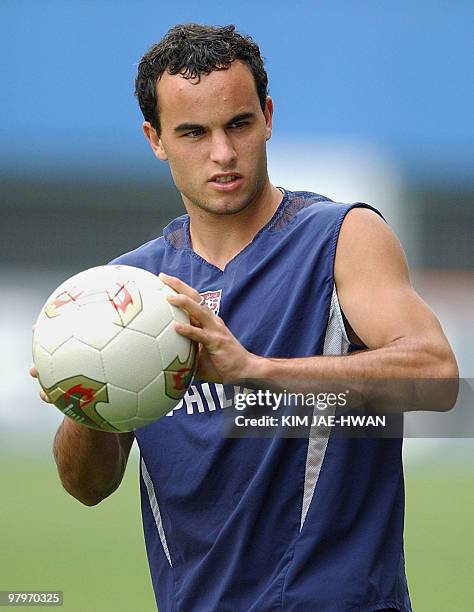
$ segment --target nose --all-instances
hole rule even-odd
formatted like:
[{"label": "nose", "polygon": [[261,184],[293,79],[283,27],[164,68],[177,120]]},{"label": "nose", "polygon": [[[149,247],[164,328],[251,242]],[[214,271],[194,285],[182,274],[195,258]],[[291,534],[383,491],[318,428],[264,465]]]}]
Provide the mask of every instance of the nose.
[{"label": "nose", "polygon": [[233,142],[227,133],[224,131],[212,136],[210,156],[211,160],[223,168],[232,167],[237,157]]}]

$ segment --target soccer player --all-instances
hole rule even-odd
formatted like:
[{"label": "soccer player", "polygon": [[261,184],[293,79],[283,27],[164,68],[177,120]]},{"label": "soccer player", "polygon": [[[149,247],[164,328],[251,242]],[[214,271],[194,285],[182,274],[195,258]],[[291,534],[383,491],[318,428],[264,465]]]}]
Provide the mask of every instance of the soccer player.
[{"label": "soccer player", "polygon": [[154,272],[179,293],[169,301],[190,313],[191,323],[177,325],[178,332],[200,343],[197,376],[179,407],[158,422],[128,435],[96,432],[65,418],[55,438],[54,451],[63,486],[86,505],[96,504],[119,487],[133,440],[137,440],[141,455],[141,495],[144,531],[151,574],[159,610],[193,612],[336,612],[390,610],[411,611],[404,567],[403,540],[404,494],[400,439],[342,439],[312,429],[306,438],[224,438],[222,418],[233,399],[233,381],[259,379],[270,382],[353,379],[456,378],[457,364],[437,319],[410,286],[405,259],[399,243],[377,211],[365,205],[340,204],[315,193],[289,191],[272,185],[267,174],[266,142],[272,134],[273,101],[267,94],[267,77],[257,44],[228,27],[179,25],[146,53],[139,65],[135,91],[144,116],[143,131],[157,159],[167,160],[187,213],[166,226],[162,236],[114,260]]}]

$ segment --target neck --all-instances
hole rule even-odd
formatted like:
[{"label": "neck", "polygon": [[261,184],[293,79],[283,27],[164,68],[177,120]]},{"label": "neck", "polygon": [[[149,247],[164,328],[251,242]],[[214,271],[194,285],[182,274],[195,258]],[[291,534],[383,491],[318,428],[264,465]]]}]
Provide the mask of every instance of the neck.
[{"label": "neck", "polygon": [[272,217],[283,198],[282,192],[268,182],[266,187],[256,201],[237,213],[227,215],[210,213],[194,206],[189,203],[185,203],[190,219],[190,235],[192,248],[197,254],[210,263],[223,270],[228,262],[250,243],[261,228],[265,226]]}]

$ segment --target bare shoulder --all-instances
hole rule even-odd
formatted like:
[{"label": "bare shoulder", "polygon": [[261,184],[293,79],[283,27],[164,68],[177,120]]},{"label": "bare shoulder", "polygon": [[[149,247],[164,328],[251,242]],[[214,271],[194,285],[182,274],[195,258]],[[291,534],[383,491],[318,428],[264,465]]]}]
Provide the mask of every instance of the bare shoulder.
[{"label": "bare shoulder", "polygon": [[416,330],[433,324],[433,315],[412,288],[410,284],[406,259],[399,240],[384,220],[371,209],[357,208],[348,213],[342,225],[337,246],[334,270],[335,281],[340,305],[349,327],[349,337],[358,337],[368,348],[377,348],[385,345],[400,337],[414,334]]},{"label": "bare shoulder", "polygon": [[337,245],[335,264],[335,274],[336,284],[340,285],[346,282],[368,281],[370,277],[374,281],[383,282],[383,278],[379,276],[382,271],[385,279],[391,278],[400,282],[408,282],[408,270],[405,255],[398,239],[387,223],[373,210],[366,208],[354,208],[346,215],[341,228]]}]

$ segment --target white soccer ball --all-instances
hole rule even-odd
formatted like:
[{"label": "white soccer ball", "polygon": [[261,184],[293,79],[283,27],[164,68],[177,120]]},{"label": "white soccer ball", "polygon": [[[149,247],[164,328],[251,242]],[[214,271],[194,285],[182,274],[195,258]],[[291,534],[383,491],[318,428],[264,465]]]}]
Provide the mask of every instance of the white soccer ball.
[{"label": "white soccer ball", "polygon": [[60,285],[47,300],[38,317],[33,334],[33,359],[41,386],[54,403],[65,415],[91,428],[114,432],[132,431],[155,421],[173,409],[185,394],[194,374],[196,351],[195,344],[177,333],[174,328],[174,321],[189,322],[187,314],[169,303],[165,296],[175,293],[156,276],[148,271],[125,265],[108,265],[86,270],[72,277]]}]

